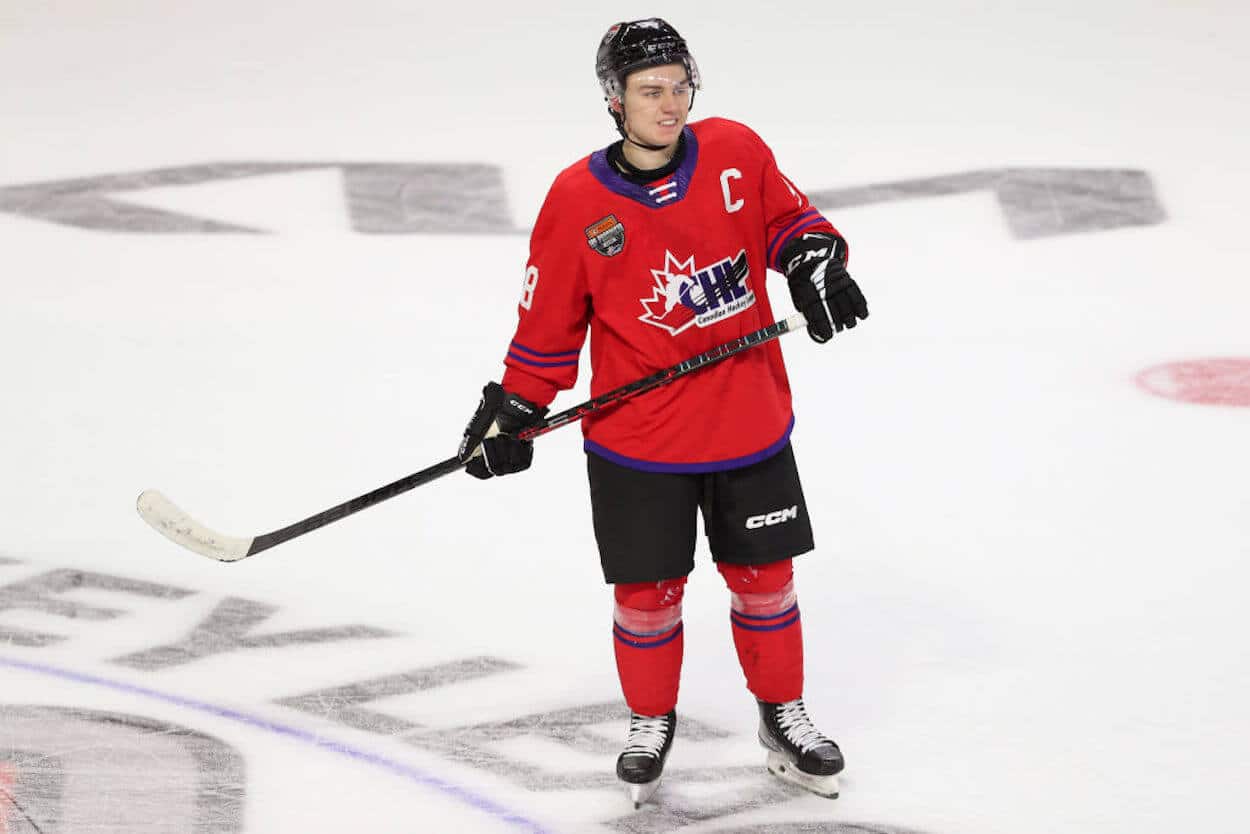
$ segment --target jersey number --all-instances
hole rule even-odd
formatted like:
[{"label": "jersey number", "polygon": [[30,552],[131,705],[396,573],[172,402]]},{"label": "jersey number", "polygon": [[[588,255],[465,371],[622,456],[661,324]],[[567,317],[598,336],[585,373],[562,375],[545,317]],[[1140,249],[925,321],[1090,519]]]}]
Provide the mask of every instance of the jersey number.
[{"label": "jersey number", "polygon": [[520,301],[520,305],[527,310],[531,308],[535,291],[539,278],[539,269],[535,266],[529,266],[526,271],[523,285],[523,289]]}]

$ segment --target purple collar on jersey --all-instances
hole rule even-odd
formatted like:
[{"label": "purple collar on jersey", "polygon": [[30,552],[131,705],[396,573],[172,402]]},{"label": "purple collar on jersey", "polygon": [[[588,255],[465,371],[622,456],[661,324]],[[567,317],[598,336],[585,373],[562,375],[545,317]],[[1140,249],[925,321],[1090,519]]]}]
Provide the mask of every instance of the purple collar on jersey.
[{"label": "purple collar on jersey", "polygon": [[688,126],[683,129],[685,140],[685,156],[679,167],[669,178],[675,187],[655,189],[633,183],[620,176],[612,167],[607,158],[607,148],[600,150],[590,156],[589,169],[599,182],[613,192],[650,208],[661,208],[669,204],[679,202],[684,198],[697,163],[698,153],[698,143],[693,130]]}]

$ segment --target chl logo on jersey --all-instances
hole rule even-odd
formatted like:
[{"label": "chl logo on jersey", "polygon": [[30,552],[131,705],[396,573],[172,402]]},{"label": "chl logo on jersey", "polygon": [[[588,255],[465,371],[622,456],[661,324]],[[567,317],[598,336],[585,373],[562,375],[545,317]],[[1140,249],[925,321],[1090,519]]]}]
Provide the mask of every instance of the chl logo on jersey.
[{"label": "chl logo on jersey", "polygon": [[625,231],[623,226],[614,215],[610,214],[591,225],[584,230],[590,247],[601,254],[610,257],[620,253],[623,249],[625,238]]},{"label": "chl logo on jersey", "polygon": [[654,282],[651,297],[640,299],[645,312],[638,319],[676,335],[693,325],[706,327],[749,308],[755,303],[755,295],[746,285],[749,269],[744,248],[733,258],[726,257],[710,265],[699,267],[695,264],[694,255],[682,262],[666,249],[664,268],[651,270]]}]

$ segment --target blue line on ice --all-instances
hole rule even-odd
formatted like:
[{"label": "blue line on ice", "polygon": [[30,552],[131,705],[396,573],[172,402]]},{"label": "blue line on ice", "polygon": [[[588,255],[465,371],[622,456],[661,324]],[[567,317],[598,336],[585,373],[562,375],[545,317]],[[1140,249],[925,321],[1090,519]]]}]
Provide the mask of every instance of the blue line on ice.
[{"label": "blue line on ice", "polygon": [[72,682],[96,686],[127,694],[139,696],[243,724],[384,769],[420,785],[434,790],[533,834],[551,834],[548,829],[469,790],[387,757],[315,735],[307,731],[233,709],[140,686],[43,664],[19,660],[0,656],[0,665]]}]

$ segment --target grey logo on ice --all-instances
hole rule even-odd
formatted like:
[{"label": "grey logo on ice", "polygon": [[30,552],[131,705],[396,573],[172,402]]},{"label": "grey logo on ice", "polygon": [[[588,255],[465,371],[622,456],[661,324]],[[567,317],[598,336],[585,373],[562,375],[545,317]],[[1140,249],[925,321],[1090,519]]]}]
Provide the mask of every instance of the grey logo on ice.
[{"label": "grey logo on ice", "polygon": [[[525,234],[511,219],[502,166],[478,163],[354,163],[324,162],[217,162],[59,180],[0,186],[0,212],[93,231],[132,233],[233,234],[266,233],[269,225],[204,217],[142,204],[150,189],[200,185],[275,176],[338,173],[350,230],[366,234]],[[992,168],[935,176],[808,192],[811,204],[825,210],[986,191],[994,195],[1012,236],[1023,240],[1162,223],[1166,216],[1147,171],[1128,169],[1032,168]],[[221,196],[213,202],[224,216],[251,200],[245,185],[236,200]],[[299,219],[299,212],[273,218],[272,226],[281,227]]]},{"label": "grey logo on ice", "polygon": [[[249,718],[226,674],[219,692],[197,691],[194,700],[163,693],[149,681],[159,673],[208,661],[241,674],[298,649],[288,660],[326,669],[345,651],[358,651],[362,641],[400,639],[402,635],[359,623],[280,631],[267,624],[279,609],[258,601],[228,596],[198,610],[191,628],[138,630],[150,641],[119,656],[90,659],[102,671],[85,674],[37,659],[36,653],[52,654],[84,632],[71,626],[89,622],[92,635],[108,629],[113,621],[157,614],[157,609],[195,601],[195,590],[118,576],[71,569],[32,570],[20,560],[0,557],[0,644],[28,655],[16,658],[0,652],[0,679],[14,670],[100,691],[118,691],[157,702],[162,713],[179,704],[187,720],[208,714],[213,727],[232,716],[259,732],[278,733],[291,742],[315,743],[319,750],[349,754],[352,762],[386,759],[381,754],[340,744],[329,735],[305,733],[297,717],[365,733],[451,761],[539,796],[616,793],[619,784],[610,769],[565,768],[514,755],[519,742],[532,741],[610,763],[620,747],[597,730],[606,724],[619,725],[626,713],[619,702],[571,703],[561,694],[535,712],[531,707],[451,724],[386,709],[407,695],[454,699],[454,687],[488,679],[505,688],[524,667],[507,659],[491,657],[432,658],[425,664],[336,681],[315,689],[271,692],[259,697],[266,716],[280,706],[296,719]],[[0,703],[0,831],[85,831],[80,818],[103,830],[228,834],[243,830],[247,794],[247,761],[226,742],[169,721],[86,709]],[[902,827],[820,819],[786,823],[748,823],[740,817],[777,809],[794,799],[798,789],[766,776],[761,765],[721,761],[700,766],[696,754],[674,771],[664,803],[641,812],[606,806],[593,828],[618,834],[656,834],[690,827],[739,834],[841,832],[863,834],[916,834]],[[683,743],[694,749],[706,744],[722,745],[731,733],[692,714],[683,719]],[[545,831],[492,800],[478,798],[476,805],[528,830]],[[761,516],[794,516],[797,506]],[[458,788],[450,797],[463,802],[470,793]],[[214,696],[228,700],[230,707],[213,706]],[[62,630],[53,625],[58,617],[71,624]],[[732,792],[718,791],[726,782],[736,785]]]},{"label": "grey logo on ice", "polygon": [[773,526],[798,518],[798,508],[796,504],[788,508],[754,516],[748,518],[745,525],[746,529],[757,529],[768,526]]}]

